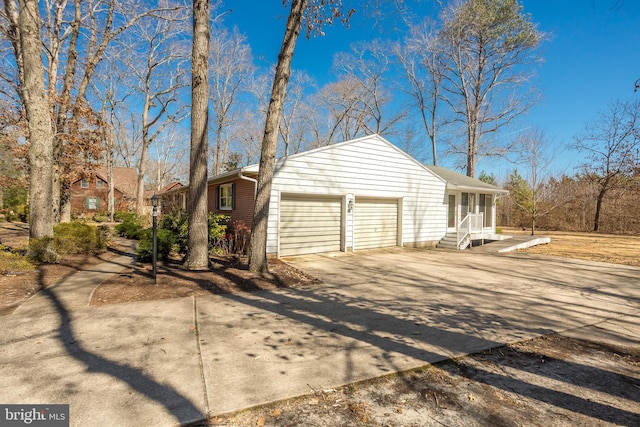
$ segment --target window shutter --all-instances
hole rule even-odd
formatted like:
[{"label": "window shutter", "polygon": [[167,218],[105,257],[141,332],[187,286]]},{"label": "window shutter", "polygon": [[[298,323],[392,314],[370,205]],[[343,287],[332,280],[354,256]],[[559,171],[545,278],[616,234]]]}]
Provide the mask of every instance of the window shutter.
[{"label": "window shutter", "polygon": [[89,197],[86,197],[85,200],[85,208],[88,209],[89,209]]},{"label": "window shutter", "polygon": [[215,189],[215,209],[220,209],[220,186],[217,186]]},{"label": "window shutter", "polygon": [[236,183],[232,183],[231,187],[232,197],[232,210],[235,210],[236,208]]}]

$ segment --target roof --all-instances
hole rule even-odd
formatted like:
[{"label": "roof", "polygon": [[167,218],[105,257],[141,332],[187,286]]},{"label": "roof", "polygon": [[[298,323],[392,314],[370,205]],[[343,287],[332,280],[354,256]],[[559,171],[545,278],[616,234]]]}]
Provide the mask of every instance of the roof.
[{"label": "roof", "polygon": [[[121,192],[126,198],[135,198],[137,191],[137,171],[135,168],[121,167],[113,167],[114,188]],[[79,170],[79,174],[73,181],[74,183],[85,177],[94,176],[99,178],[105,182],[109,182],[108,177],[107,168],[99,167],[92,170],[84,171]]]},{"label": "roof", "polygon": [[[422,164],[405,152],[378,134],[374,134],[354,139],[325,146],[291,155],[283,158],[277,159],[278,162],[285,160],[304,156],[324,150],[333,150],[340,147],[355,143],[364,139],[368,139],[375,138],[385,143],[390,147],[403,154],[408,159],[426,169],[438,179],[446,183],[448,189],[459,190],[481,190],[490,193],[508,193],[508,191],[495,186],[459,173],[443,167]],[[219,174],[208,179],[208,184],[224,182],[242,176],[255,179],[258,174],[259,164],[253,164],[241,168]],[[164,194],[169,194],[188,190],[188,186],[177,186],[162,192]]]},{"label": "roof", "polygon": [[172,183],[159,190],[158,193],[164,193],[169,191],[175,189],[183,187],[183,184],[180,182],[176,181]]},{"label": "roof", "polygon": [[[243,178],[256,179],[258,175],[258,164],[254,164],[223,173],[212,177],[209,177],[206,185],[226,182],[238,178]],[[169,195],[188,191],[189,187],[188,185],[182,185],[180,182],[180,185],[170,185],[158,193],[160,194]]]},{"label": "roof", "polygon": [[494,193],[498,193],[509,192],[493,185],[459,173],[443,167],[430,165],[425,165],[426,168],[446,181],[448,189],[456,189],[460,190],[471,189],[488,191]]},{"label": "roof", "polygon": [[[135,198],[137,191],[137,171],[135,168],[121,167],[113,167],[113,172],[114,186],[126,196],[130,198]],[[97,168],[94,173],[104,181],[108,183],[108,174],[106,168]]]}]

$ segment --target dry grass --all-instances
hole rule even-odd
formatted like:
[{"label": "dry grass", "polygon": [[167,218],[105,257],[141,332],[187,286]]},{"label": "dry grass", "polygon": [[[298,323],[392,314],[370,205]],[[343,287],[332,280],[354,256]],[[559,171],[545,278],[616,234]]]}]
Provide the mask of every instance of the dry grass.
[{"label": "dry grass", "polygon": [[[536,246],[523,251],[533,254],[540,254],[573,258],[636,266],[640,266],[640,236],[607,235],[609,234],[553,231],[538,231],[536,235],[551,237],[551,244]],[[529,232],[516,229],[503,229],[503,234],[529,234]]]}]

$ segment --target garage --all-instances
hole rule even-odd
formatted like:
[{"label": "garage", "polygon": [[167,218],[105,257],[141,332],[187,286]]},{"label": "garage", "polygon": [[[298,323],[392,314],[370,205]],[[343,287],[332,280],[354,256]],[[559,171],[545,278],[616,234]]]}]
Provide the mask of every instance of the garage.
[{"label": "garage", "polygon": [[360,198],[356,197],[354,213],[354,249],[357,250],[396,246],[398,243],[398,199],[386,199]]},{"label": "garage", "polygon": [[279,229],[280,235],[279,252],[281,256],[287,256],[336,251],[341,251],[342,221],[342,201],[341,197],[293,195],[286,195],[281,196]]}]

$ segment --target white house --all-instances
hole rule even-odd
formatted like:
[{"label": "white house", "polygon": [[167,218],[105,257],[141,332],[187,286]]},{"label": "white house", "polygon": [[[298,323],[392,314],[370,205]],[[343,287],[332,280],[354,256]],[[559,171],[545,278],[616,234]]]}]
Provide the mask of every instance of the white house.
[{"label": "white house", "polygon": [[[495,195],[503,191],[498,188],[442,168],[425,166],[380,136],[372,135],[281,158],[277,161],[273,178],[269,212],[267,253],[278,257],[334,251],[348,251],[395,246],[424,247],[450,242],[455,237],[455,248],[463,248],[473,239],[481,239],[495,232]],[[258,165],[253,165],[209,179],[209,209],[246,221],[248,210],[252,213]],[[175,198],[175,191],[166,195]],[[185,186],[177,191],[187,191]]]}]

